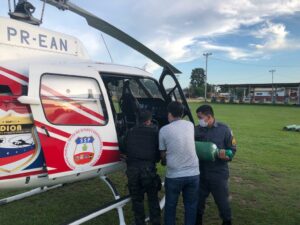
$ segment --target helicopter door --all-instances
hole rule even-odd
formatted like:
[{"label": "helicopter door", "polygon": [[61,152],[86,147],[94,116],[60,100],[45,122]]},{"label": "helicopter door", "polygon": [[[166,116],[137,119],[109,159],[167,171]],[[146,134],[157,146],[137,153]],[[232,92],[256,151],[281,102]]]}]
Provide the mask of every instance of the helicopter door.
[{"label": "helicopter door", "polygon": [[88,172],[94,170],[100,171],[100,168],[107,164],[115,163],[119,161],[119,155],[116,131],[109,101],[104,85],[97,71],[89,68],[72,66],[68,67],[64,66],[58,66],[38,65],[30,68],[28,96],[23,96],[23,102],[30,104],[34,121],[38,134],[44,155],[49,178],[53,178]]},{"label": "helicopter door", "polygon": [[168,102],[174,101],[178,101],[182,103],[185,107],[184,113],[183,117],[185,117],[191,121],[193,124],[194,122],[193,117],[190,110],[187,102],[181,87],[174,73],[164,69],[161,76],[159,80],[159,82],[165,92],[166,97]]}]

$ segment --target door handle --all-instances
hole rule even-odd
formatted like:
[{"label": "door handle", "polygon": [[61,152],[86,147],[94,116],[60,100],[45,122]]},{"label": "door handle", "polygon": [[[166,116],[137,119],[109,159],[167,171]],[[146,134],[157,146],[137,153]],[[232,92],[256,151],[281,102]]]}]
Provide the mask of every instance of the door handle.
[{"label": "door handle", "polygon": [[40,99],[38,98],[36,98],[28,96],[20,96],[18,99],[19,102],[25,104],[35,105],[39,105],[40,103]]}]

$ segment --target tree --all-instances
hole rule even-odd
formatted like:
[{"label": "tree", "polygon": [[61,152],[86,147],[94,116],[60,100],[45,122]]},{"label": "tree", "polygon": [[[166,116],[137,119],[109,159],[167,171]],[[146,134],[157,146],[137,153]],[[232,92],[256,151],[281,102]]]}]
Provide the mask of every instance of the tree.
[{"label": "tree", "polygon": [[191,78],[190,85],[194,88],[196,88],[201,86],[204,85],[205,81],[205,72],[203,68],[195,68],[194,70],[193,68],[191,75],[190,80]]}]

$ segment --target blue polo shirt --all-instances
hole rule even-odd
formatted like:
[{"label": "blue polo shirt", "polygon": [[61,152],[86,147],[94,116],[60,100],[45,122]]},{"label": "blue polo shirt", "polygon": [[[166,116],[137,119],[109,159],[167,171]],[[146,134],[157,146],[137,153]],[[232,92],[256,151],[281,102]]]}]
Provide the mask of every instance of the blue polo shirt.
[{"label": "blue polo shirt", "polygon": [[[219,122],[215,121],[212,127],[203,127],[199,126],[199,125],[195,127],[195,140],[198,141],[211,142],[217,145],[218,149],[231,149],[235,155],[236,149],[236,142],[231,130],[226,124]],[[215,160],[214,162],[202,161],[200,163],[200,171],[202,177],[211,177],[213,173],[215,175],[220,175],[224,177],[229,177],[228,162],[220,159]]]}]

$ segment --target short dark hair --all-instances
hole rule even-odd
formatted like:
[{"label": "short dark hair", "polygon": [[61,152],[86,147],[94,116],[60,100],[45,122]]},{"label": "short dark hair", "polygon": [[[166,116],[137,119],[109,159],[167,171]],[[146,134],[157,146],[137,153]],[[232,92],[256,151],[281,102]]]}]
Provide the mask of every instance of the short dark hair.
[{"label": "short dark hair", "polygon": [[143,123],[149,120],[152,120],[152,114],[151,112],[147,110],[144,110],[140,112],[139,115],[139,122],[142,123]]},{"label": "short dark hair", "polygon": [[169,114],[170,112],[172,116],[175,117],[182,117],[182,116],[184,112],[184,107],[180,102],[174,101],[170,103],[169,103],[167,107],[167,110]]},{"label": "short dark hair", "polygon": [[202,112],[201,113],[207,116],[208,115],[212,115],[210,116],[214,117],[214,113],[213,108],[209,105],[201,105],[201,106],[197,108],[196,113]]}]

